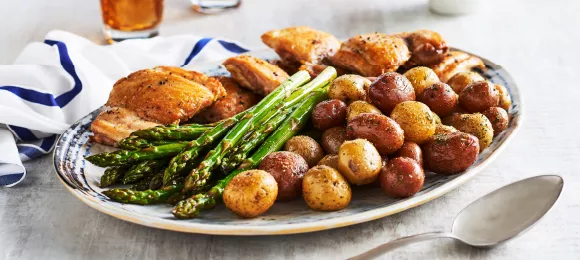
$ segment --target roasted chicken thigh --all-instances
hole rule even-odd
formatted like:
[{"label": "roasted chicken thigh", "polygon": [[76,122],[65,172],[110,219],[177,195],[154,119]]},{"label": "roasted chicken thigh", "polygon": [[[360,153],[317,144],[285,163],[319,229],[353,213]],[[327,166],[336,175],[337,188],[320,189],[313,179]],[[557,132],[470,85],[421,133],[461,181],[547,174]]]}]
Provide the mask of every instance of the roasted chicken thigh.
[{"label": "roasted chicken thigh", "polygon": [[338,52],[330,58],[331,63],[336,66],[355,72],[363,76],[378,76],[386,72],[395,71],[402,65],[409,60],[411,54],[405,42],[402,38],[379,33],[371,33],[355,36],[344,42]]},{"label": "roasted chicken thigh", "polygon": [[233,79],[242,86],[260,95],[267,95],[276,88],[284,81],[290,77],[284,70],[277,66],[255,57],[246,55],[241,55],[239,56],[232,57],[223,62],[223,64],[230,73]]},{"label": "roasted chicken thigh", "polygon": [[439,33],[428,30],[416,30],[418,31],[400,33],[393,35],[403,38],[406,42],[411,53],[411,57],[407,65],[409,67],[418,65],[423,66],[434,65],[440,62],[445,56],[449,50],[449,48],[444,40]]},{"label": "roasted chicken thigh", "polygon": [[451,51],[447,53],[440,63],[430,66],[442,82],[446,82],[454,75],[460,72],[464,72],[472,70],[474,68],[484,68],[485,66],[481,59],[463,52],[457,51]]}]

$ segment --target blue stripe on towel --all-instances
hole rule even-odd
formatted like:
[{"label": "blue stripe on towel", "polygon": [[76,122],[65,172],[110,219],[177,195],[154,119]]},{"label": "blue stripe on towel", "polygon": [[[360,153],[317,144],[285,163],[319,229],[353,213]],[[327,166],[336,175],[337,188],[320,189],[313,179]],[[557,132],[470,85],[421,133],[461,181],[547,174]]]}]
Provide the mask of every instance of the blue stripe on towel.
[{"label": "blue stripe on towel", "polygon": [[27,101],[47,106],[53,106],[64,107],[76,97],[82,91],[82,83],[76,72],[74,65],[69,55],[66,45],[62,42],[50,40],[45,40],[45,43],[52,46],[56,45],[59,51],[60,63],[64,70],[74,79],[74,86],[70,91],[66,92],[55,98],[51,93],[44,93],[37,91],[16,86],[0,86],[0,90],[6,90]]},{"label": "blue stripe on towel", "polygon": [[7,128],[14,134],[15,134],[18,139],[25,141],[34,141],[39,139],[28,129],[12,125],[7,125]]},{"label": "blue stripe on towel", "polygon": [[182,67],[188,64],[194,57],[198,55],[201,51],[213,38],[203,38],[197,42],[194,46],[188,57],[187,57],[182,66]]},{"label": "blue stripe on towel", "polygon": [[35,147],[31,146],[17,145],[17,147],[19,154],[22,154],[27,156],[27,157],[31,159],[47,154],[47,152],[44,152],[40,150]]},{"label": "blue stripe on towel", "polygon": [[231,52],[239,54],[242,53],[248,52],[249,50],[244,48],[240,46],[235,43],[220,40],[217,41],[227,50]]},{"label": "blue stripe on towel", "polygon": [[0,175],[0,186],[4,186],[13,184],[21,180],[24,175],[24,173],[14,173],[16,174]]}]

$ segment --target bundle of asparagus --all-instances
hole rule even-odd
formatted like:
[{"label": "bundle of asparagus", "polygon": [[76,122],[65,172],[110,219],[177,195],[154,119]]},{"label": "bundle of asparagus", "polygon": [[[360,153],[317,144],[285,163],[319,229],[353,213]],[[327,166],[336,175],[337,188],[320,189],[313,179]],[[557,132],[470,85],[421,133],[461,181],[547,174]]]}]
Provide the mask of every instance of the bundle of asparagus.
[{"label": "bundle of asparagus", "polygon": [[[235,174],[247,169],[255,168],[266,155],[281,148],[288,139],[301,129],[308,119],[313,108],[316,104],[326,98],[326,87],[336,76],[336,69],[329,67],[311,81],[305,84],[309,79],[309,74],[303,71],[296,73],[255,106],[231,118],[212,125],[176,125],[160,126],[135,132],[129,137],[120,142],[118,151],[90,156],[85,159],[98,166],[109,167],[101,178],[101,186],[106,187],[116,183],[135,184],[129,189],[110,189],[103,193],[111,199],[119,202],[145,205],[187,198],[179,202],[174,211],[174,215],[179,218],[195,217],[201,209],[213,207],[221,195],[224,187]],[[238,168],[220,181],[215,171],[219,166],[225,174]],[[211,148],[214,141],[218,141],[202,160],[195,160],[205,148]],[[264,144],[249,157],[247,156],[262,143]],[[210,176],[214,183],[219,180],[215,186],[210,186]],[[197,194],[188,198],[191,194]]]}]

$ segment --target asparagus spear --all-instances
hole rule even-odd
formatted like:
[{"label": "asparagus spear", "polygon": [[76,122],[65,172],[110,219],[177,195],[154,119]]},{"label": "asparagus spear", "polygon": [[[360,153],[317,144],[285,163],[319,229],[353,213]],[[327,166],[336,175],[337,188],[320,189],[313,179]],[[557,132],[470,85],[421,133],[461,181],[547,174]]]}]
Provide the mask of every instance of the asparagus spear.
[{"label": "asparagus spear", "polygon": [[234,169],[245,160],[249,152],[250,152],[264,141],[268,135],[278,128],[282,122],[286,119],[290,112],[289,110],[279,111],[272,119],[270,119],[267,123],[262,125],[259,129],[251,133],[248,137],[243,137],[246,142],[237,146],[235,151],[228,157],[224,158],[221,165],[222,171],[226,173]]},{"label": "asparagus spear", "polygon": [[103,194],[115,201],[123,203],[145,205],[166,202],[169,197],[174,194],[178,193],[183,187],[183,185],[174,185],[155,190],[137,191],[129,189],[112,189],[104,191],[103,190]]},{"label": "asparagus spear", "polygon": [[154,160],[151,161],[144,161],[137,164],[131,167],[126,173],[122,181],[123,184],[127,184],[134,183],[140,180],[147,175],[151,175],[162,168],[167,163],[165,162]]},{"label": "asparagus spear", "polygon": [[130,189],[133,190],[140,191],[144,191],[150,189],[149,186],[150,183],[154,176],[155,175],[148,175],[147,177],[146,175],[143,179],[136,183],[132,185]]},{"label": "asparagus spear", "polygon": [[128,150],[137,150],[154,146],[163,145],[178,142],[180,141],[168,140],[147,140],[137,136],[130,136],[128,137],[123,139],[117,144],[117,148]]},{"label": "asparagus spear", "polygon": [[[205,185],[211,173],[220,163],[226,151],[237,144],[250,127],[254,127],[263,122],[263,117],[267,114],[274,116],[276,112],[272,110],[268,111],[272,105],[261,107],[262,102],[269,104],[274,104],[282,99],[284,94],[287,90],[281,87],[275,90],[257,105],[251,110],[255,115],[254,117],[241,120],[223,139],[213,150],[209,152],[204,161],[194,170],[190,172],[186,179],[183,193]],[[315,89],[326,85],[332,81],[336,76],[336,70],[332,67],[328,67],[313,80],[297,90],[292,92],[287,101],[283,103],[281,109],[287,108],[294,105],[293,101],[299,102],[302,98]],[[274,100],[270,103],[266,103],[271,100]]]},{"label": "asparagus spear", "polygon": [[267,155],[282,148],[285,142],[301,130],[309,119],[315,105],[327,98],[327,87],[314,92],[285,120],[281,126],[272,133],[266,140],[263,145],[236,170],[231,173],[225,178],[221,180],[207,192],[198,194],[177,203],[172,212],[176,218],[184,219],[196,217],[202,210],[213,208],[221,197],[226,186],[230,180],[240,173],[246,170],[256,168],[263,159]]},{"label": "asparagus spear", "polygon": [[[233,133],[227,135],[214,150],[210,151],[208,155],[213,158],[214,154],[218,155],[224,150],[235,144],[236,138],[239,139],[245,132],[249,128],[252,118],[258,117],[265,111],[270,110],[283,99],[287,92],[292,90],[300,86],[310,79],[309,74],[303,71],[299,71],[284,82],[275,90],[253,107],[248,110],[241,116],[236,116],[217,125],[217,126],[201,135],[197,140],[191,142],[189,146],[172,159],[165,171],[163,181],[164,185],[168,185],[173,180],[182,173],[189,163],[199,155],[199,151],[209,144],[215,139],[220,138],[228,133]],[[194,188],[189,186],[187,190],[191,190]],[[233,130],[229,131],[232,126]]]},{"label": "asparagus spear", "polygon": [[85,159],[97,166],[103,167],[116,166],[126,166],[126,165],[148,160],[155,160],[167,158],[176,155],[190,144],[190,142],[179,142],[177,143],[173,143],[145,148],[133,151],[131,150],[119,150],[112,152],[102,153],[86,157]]},{"label": "asparagus spear", "polygon": [[154,190],[154,189],[158,189],[162,187],[163,175],[163,171],[160,171],[153,176],[148,185],[149,185],[148,188]]},{"label": "asparagus spear", "polygon": [[152,128],[140,130],[135,131],[131,133],[131,136],[136,136],[148,140],[170,140],[189,141],[193,140],[201,135],[205,132],[212,129],[214,127],[195,124],[185,125],[180,125],[172,124],[165,126],[157,126]]},{"label": "asparagus spear", "polygon": [[121,179],[122,179],[128,169],[128,167],[120,166],[115,166],[109,168],[105,170],[104,174],[101,176],[100,187],[106,187],[114,184]]}]

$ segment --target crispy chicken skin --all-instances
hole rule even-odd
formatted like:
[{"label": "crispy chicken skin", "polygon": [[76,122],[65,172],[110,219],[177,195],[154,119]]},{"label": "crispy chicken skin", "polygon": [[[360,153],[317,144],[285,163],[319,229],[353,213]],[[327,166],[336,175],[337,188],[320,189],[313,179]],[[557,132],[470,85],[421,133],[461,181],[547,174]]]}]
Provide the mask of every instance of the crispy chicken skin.
[{"label": "crispy chicken skin", "polygon": [[409,49],[412,54],[407,66],[416,66],[418,65],[425,66],[438,64],[445,56],[448,52],[449,48],[444,40],[439,33],[429,30],[416,30],[418,31],[400,33],[393,35],[403,38],[407,43]]},{"label": "crispy chicken skin", "polygon": [[233,79],[240,85],[260,95],[267,95],[276,88],[284,81],[289,78],[289,75],[283,70],[277,66],[255,57],[243,55],[232,57],[223,62],[223,64],[230,73]]},{"label": "crispy chicken skin", "polygon": [[[203,76],[177,68],[159,67],[152,69],[139,70],[116,82],[110,94],[109,99],[106,105],[112,107],[122,107],[133,111],[140,117],[145,120],[163,124],[178,123],[189,119],[203,109],[213,104],[218,98],[222,97],[225,91],[218,80]],[[200,81],[195,83],[194,79]]]},{"label": "crispy chicken skin", "polygon": [[224,87],[226,91],[225,97],[217,101],[211,106],[205,109],[195,116],[194,115],[193,121],[201,123],[212,123],[229,118],[255,105],[260,100],[260,96],[240,87],[234,80],[228,77],[216,77]]},{"label": "crispy chicken skin", "polygon": [[355,36],[344,42],[338,52],[330,58],[331,63],[337,67],[341,67],[347,70],[353,71],[363,76],[378,76],[386,72],[395,71],[402,65],[409,60],[411,55],[405,42],[402,38],[379,33],[371,33]]},{"label": "crispy chicken skin", "polygon": [[433,70],[437,75],[442,82],[447,82],[451,77],[457,73],[469,71],[477,67],[481,68],[485,68],[485,66],[481,59],[463,52],[457,51],[451,51],[445,55],[441,62],[435,65],[431,66]]},{"label": "crispy chicken skin", "polygon": [[299,26],[297,27],[292,27],[279,30],[274,30],[264,33],[261,37],[262,42],[275,50],[282,60],[289,64],[301,64],[305,63],[318,64],[322,62],[322,60],[335,54],[340,47],[340,42],[337,38],[330,34],[325,32],[319,31],[307,26]]},{"label": "crispy chicken skin", "polygon": [[145,129],[157,126],[159,124],[149,121],[144,120],[134,112],[128,109],[116,107],[115,108],[111,108],[106,111],[100,113],[91,125],[91,130],[94,134],[91,139],[96,142],[108,145],[115,145],[124,138],[129,136],[131,132],[138,130]]},{"label": "crispy chicken skin", "polygon": [[[299,68],[299,70],[303,70],[308,72],[310,74],[311,78],[315,78],[317,76],[325,69],[331,65],[315,64],[311,64],[307,63],[302,65]],[[337,71],[337,75],[340,76],[346,74],[350,73],[349,72],[341,68],[335,68]]]}]

